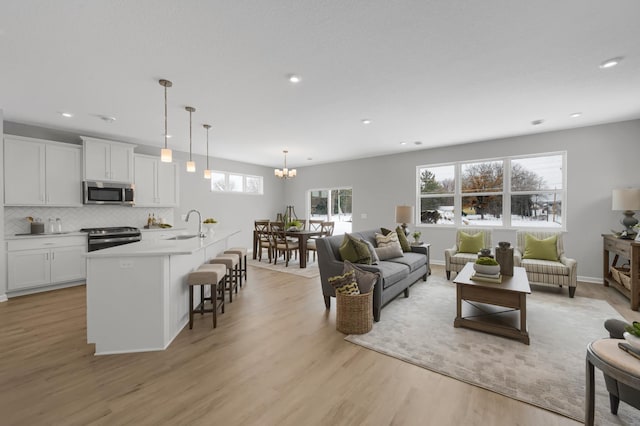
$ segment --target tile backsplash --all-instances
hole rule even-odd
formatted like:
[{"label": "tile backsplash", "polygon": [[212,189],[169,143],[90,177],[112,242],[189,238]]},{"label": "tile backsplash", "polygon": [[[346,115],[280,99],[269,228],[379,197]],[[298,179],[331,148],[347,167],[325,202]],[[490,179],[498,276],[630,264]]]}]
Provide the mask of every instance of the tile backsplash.
[{"label": "tile backsplash", "polygon": [[174,208],[139,208],[123,206],[88,205],[80,207],[5,207],[5,235],[11,235],[30,232],[30,224],[25,218],[29,216],[42,219],[46,224],[49,218],[60,218],[63,226],[63,232],[71,232],[86,228],[116,226],[129,226],[141,228],[147,224],[148,214],[154,214],[156,219],[163,218],[167,224],[174,224]]}]

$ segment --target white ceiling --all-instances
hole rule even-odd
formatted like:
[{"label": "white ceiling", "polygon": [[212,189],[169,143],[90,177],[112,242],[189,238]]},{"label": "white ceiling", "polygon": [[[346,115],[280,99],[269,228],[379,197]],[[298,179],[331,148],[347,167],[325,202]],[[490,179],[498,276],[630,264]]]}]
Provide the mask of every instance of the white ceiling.
[{"label": "white ceiling", "polygon": [[[198,109],[193,115],[194,152],[205,153],[205,122],[213,125],[210,135],[213,156],[271,166],[282,167],[282,149],[289,149],[289,165],[294,167],[488,139],[640,118],[640,0],[437,1],[431,0],[255,0],[251,1],[97,0],[22,1],[4,0],[0,15],[0,108],[4,108],[5,120],[159,146],[163,141],[163,90],[157,80],[164,77],[175,83],[168,91],[170,147],[188,152],[188,104]],[[600,69],[599,63],[616,55],[626,57],[616,68]],[[286,80],[289,73],[300,74],[302,82],[294,86]],[[100,120],[97,115],[117,117],[113,124]],[[61,118],[60,111],[74,112],[73,119]],[[539,126],[530,125],[536,119],[546,120]],[[573,112],[583,112],[580,118],[569,118]],[[368,126],[360,122],[366,117],[373,121]]]}]

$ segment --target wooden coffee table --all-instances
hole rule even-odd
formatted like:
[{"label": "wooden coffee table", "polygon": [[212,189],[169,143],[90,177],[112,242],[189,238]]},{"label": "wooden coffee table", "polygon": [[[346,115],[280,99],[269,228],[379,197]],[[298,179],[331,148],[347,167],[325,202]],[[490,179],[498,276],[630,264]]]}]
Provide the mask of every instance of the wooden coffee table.
[{"label": "wooden coffee table", "polygon": [[[528,345],[530,341],[526,323],[526,295],[531,293],[528,279],[524,268],[514,266],[514,277],[502,276],[502,283],[494,283],[474,281],[469,278],[474,274],[473,263],[470,262],[458,273],[453,281],[456,285],[457,315],[454,321],[454,327],[463,327],[516,339]],[[463,308],[463,301],[467,302]]]}]

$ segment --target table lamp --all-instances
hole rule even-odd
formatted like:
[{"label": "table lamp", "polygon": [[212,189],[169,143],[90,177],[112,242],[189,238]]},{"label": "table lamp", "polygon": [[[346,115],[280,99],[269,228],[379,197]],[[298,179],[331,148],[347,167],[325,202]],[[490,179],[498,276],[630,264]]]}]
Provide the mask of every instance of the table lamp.
[{"label": "table lamp", "polygon": [[396,216],[395,214],[396,223],[401,223],[402,228],[407,236],[409,232],[407,228],[407,223],[412,224],[414,217],[414,207],[406,205],[396,206]]},{"label": "table lamp", "polygon": [[612,193],[612,210],[617,211],[622,211],[625,217],[621,220],[621,224],[625,226],[625,230],[621,233],[620,237],[632,239],[638,233],[634,230],[634,226],[639,222],[634,216],[634,210],[640,210],[640,189],[625,188],[623,189],[614,189]]}]

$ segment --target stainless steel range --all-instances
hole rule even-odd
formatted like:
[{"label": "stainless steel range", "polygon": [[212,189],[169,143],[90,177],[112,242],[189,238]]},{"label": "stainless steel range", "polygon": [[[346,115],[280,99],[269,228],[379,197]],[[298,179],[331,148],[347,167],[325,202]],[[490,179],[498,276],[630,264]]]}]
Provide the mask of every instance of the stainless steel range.
[{"label": "stainless steel range", "polygon": [[132,227],[106,227],[102,228],[89,228],[81,229],[81,232],[88,232],[88,251],[93,251],[116,246],[141,241],[141,232],[138,228]]}]

